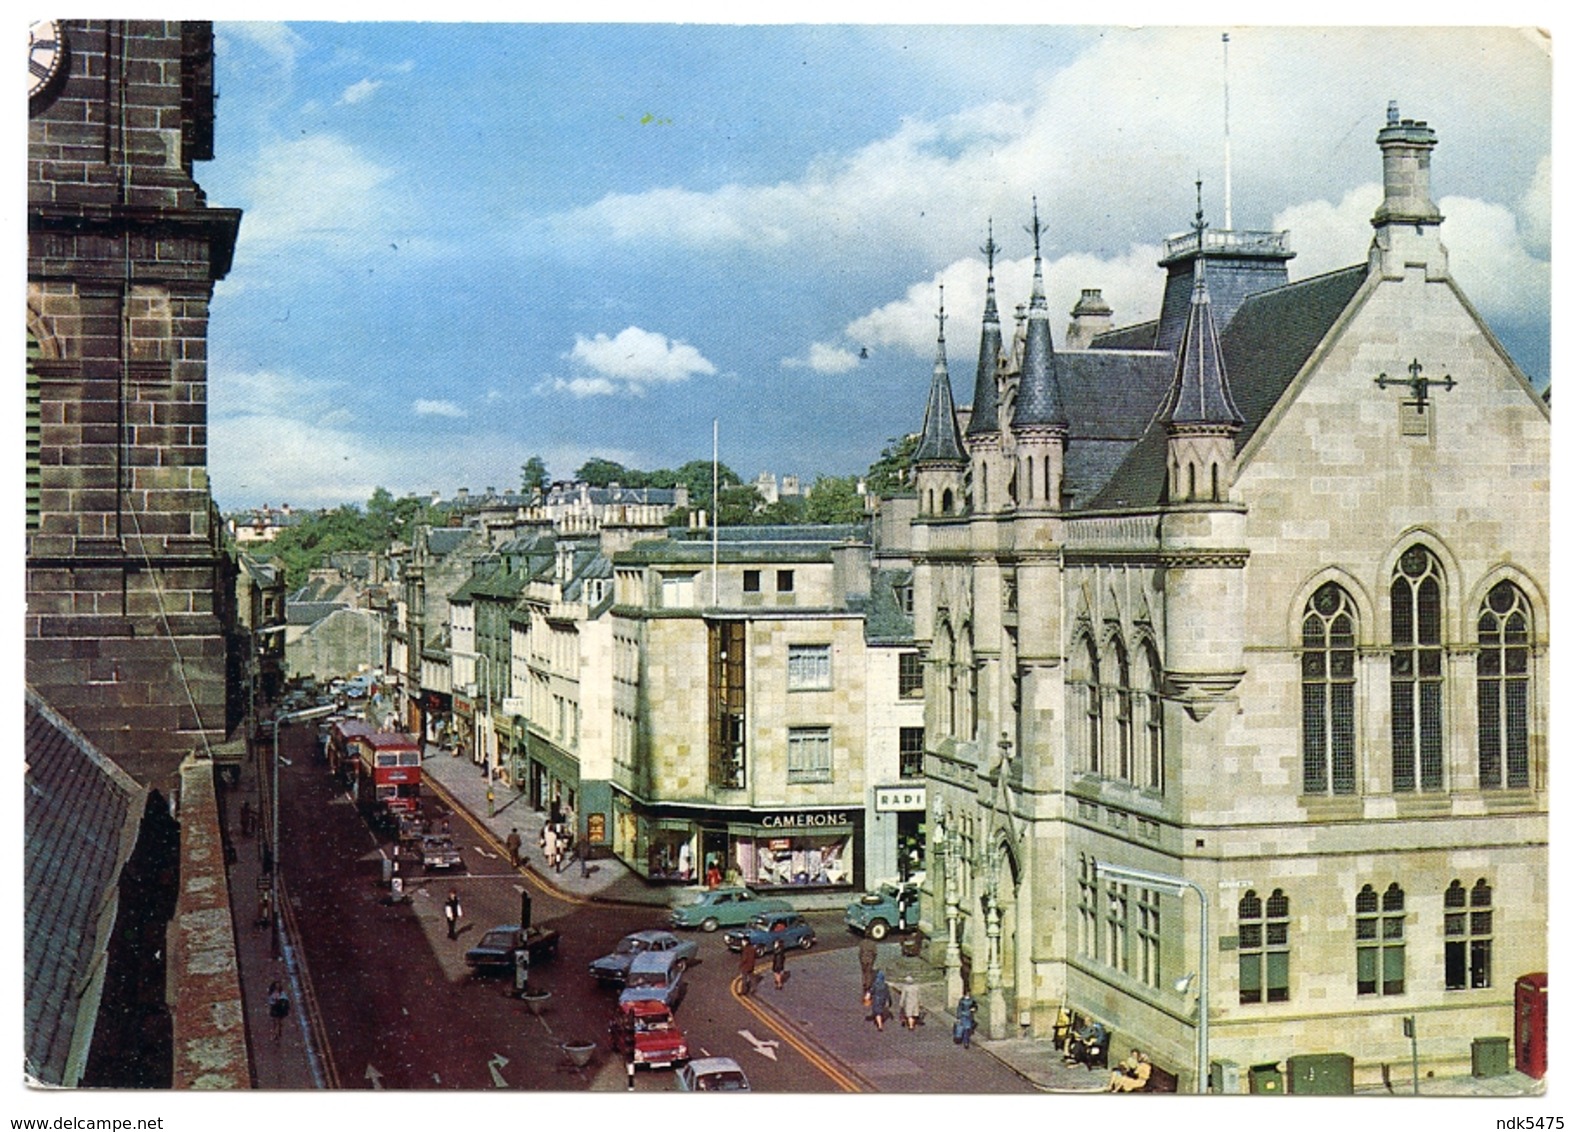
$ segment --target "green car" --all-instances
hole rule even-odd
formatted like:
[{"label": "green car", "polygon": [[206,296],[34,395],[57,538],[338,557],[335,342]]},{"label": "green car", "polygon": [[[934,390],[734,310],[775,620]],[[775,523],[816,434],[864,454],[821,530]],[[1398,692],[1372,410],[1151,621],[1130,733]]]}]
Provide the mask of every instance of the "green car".
[{"label": "green car", "polygon": [[711,933],[723,926],[739,926],[747,923],[758,914],[777,911],[790,911],[792,906],[783,900],[763,897],[745,887],[721,887],[697,892],[690,901],[673,908],[670,917],[670,924],[676,928],[696,928]]},{"label": "green car", "polygon": [[877,940],[883,939],[891,931],[904,931],[916,926],[919,918],[919,891],[916,883],[906,882],[899,885],[884,882],[877,891],[869,892],[847,908],[845,922],[849,928]]}]

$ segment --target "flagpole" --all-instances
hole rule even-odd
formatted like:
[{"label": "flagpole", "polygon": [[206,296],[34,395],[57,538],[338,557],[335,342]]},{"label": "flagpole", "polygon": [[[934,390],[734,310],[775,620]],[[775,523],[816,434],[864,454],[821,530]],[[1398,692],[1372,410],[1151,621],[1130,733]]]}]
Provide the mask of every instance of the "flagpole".
[{"label": "flagpole", "polygon": [[718,604],[718,588],[719,534],[719,418],[713,418],[713,460],[712,525],[712,557],[711,605],[714,609]]}]

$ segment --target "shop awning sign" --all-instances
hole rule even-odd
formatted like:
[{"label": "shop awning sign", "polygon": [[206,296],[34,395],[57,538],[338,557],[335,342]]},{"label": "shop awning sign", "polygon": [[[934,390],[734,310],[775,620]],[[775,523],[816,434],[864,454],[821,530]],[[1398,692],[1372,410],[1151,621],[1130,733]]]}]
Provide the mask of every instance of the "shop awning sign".
[{"label": "shop awning sign", "polygon": [[875,787],[875,811],[880,812],[897,812],[922,811],[927,808],[927,800],[926,787],[921,785],[905,785],[907,786]]}]

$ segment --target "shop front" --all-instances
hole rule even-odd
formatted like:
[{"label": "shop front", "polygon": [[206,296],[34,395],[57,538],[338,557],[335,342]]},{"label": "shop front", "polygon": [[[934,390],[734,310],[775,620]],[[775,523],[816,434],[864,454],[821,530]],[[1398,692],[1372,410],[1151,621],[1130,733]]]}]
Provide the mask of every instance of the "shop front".
[{"label": "shop front", "polygon": [[624,793],[613,794],[613,851],[638,873],[654,883],[716,883],[745,884],[762,891],[854,890],[862,883],[863,811],[852,807],[792,810],[724,810],[674,806],[644,807]]},{"label": "shop front", "polygon": [[456,754],[474,757],[475,745],[475,722],[476,712],[474,700],[470,696],[463,693],[456,692],[452,695],[454,735],[454,750]]}]

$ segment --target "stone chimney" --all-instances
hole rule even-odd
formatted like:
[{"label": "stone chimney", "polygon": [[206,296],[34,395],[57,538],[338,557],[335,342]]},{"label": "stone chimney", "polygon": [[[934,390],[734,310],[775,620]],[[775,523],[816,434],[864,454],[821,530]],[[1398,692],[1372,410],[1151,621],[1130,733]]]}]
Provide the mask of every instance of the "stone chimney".
[{"label": "stone chimney", "polygon": [[1424,268],[1426,279],[1439,280],[1448,276],[1447,253],[1439,236],[1443,217],[1430,197],[1430,153],[1437,144],[1437,134],[1423,121],[1400,118],[1397,103],[1389,102],[1385,127],[1376,135],[1383,159],[1384,198],[1373,217],[1374,237],[1369,260],[1370,268],[1386,278],[1399,279],[1411,268]]},{"label": "stone chimney", "polygon": [[1100,289],[1083,289],[1079,300],[1071,312],[1071,322],[1065,335],[1065,348],[1071,350],[1084,350],[1089,348],[1094,337],[1110,330],[1113,325],[1113,311],[1103,298]]},{"label": "stone chimney", "polygon": [[1376,137],[1383,154],[1384,199],[1373,219],[1374,225],[1392,222],[1415,223],[1439,223],[1442,217],[1430,196],[1430,155],[1437,142],[1436,133],[1425,122],[1399,117],[1397,102],[1389,101],[1386,124]]}]

